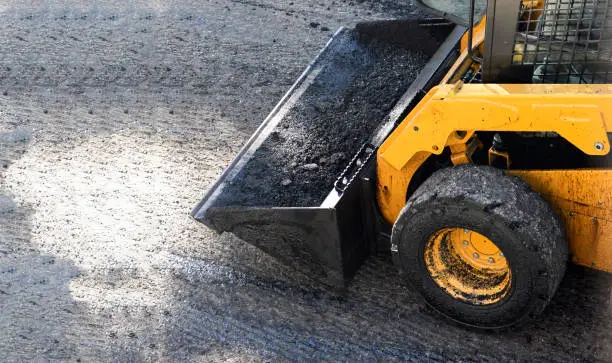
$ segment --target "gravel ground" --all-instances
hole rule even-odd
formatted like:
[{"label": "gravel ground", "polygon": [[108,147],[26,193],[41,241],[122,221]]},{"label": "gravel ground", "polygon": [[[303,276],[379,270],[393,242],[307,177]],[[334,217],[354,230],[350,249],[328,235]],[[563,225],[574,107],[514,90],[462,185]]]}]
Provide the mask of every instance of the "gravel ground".
[{"label": "gravel ground", "polygon": [[534,325],[501,334],[486,334],[467,331],[437,319],[400,280],[387,256],[372,257],[360,271],[346,296],[334,296],[313,282],[230,235],[218,236],[188,218],[188,213],[297,76],[337,27],[364,19],[378,19],[410,14],[413,10],[385,1],[279,2],[263,0],[173,1],[97,1],[95,7],[84,1],[47,1],[35,6],[16,0],[4,0],[0,6],[0,177],[0,357],[2,361],[124,361],[229,360],[233,361],[296,360],[370,361],[375,360],[432,360],[497,361],[501,360],[612,361],[611,276],[572,267],[551,305]]}]

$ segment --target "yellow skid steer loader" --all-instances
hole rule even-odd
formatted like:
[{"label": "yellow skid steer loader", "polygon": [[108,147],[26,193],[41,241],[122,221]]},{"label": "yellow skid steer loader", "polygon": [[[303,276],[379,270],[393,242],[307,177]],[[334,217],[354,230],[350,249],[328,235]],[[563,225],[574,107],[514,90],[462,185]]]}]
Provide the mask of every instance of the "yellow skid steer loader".
[{"label": "yellow skid steer loader", "polygon": [[192,217],[219,232],[230,232],[274,256],[336,288],[343,289],[370,252],[389,251],[405,280],[438,312],[463,325],[486,329],[498,329],[521,324],[537,316],[552,298],[564,274],[568,257],[575,263],[612,273],[612,161],[609,155],[612,120],[612,2],[589,0],[416,0],[431,17],[360,23],[353,29],[340,29],[303,73],[192,212]]}]

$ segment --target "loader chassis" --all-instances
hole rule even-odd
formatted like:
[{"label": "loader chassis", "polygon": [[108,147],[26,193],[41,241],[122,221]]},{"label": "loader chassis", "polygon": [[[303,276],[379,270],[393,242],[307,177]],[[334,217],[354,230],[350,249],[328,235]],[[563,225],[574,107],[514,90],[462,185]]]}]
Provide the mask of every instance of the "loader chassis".
[{"label": "loader chassis", "polygon": [[[377,150],[377,204],[385,220],[393,226],[390,247],[394,261],[409,283],[438,312],[464,325],[489,329],[497,329],[524,323],[543,310],[552,297],[563,275],[568,254],[578,264],[612,273],[612,231],[609,226],[612,173],[609,155],[612,112],[612,6],[607,3],[558,0],[488,1],[487,15],[476,28],[470,15],[468,36],[462,40],[462,54],[439,86],[432,88]],[[432,157],[445,160],[456,168],[425,166]]]},{"label": "loader chassis", "polygon": [[[555,132],[589,155],[607,155],[610,145],[606,131],[609,127],[606,122],[612,118],[612,85],[548,85],[522,84],[510,85],[457,83],[453,85],[445,85],[434,88],[405,119],[378,150],[378,202],[382,214],[389,223],[393,223],[406,203],[406,194],[411,177],[427,156],[434,154],[441,154],[444,149],[459,144],[466,144],[474,135],[474,130],[486,131],[539,132]],[[579,194],[570,198],[577,201],[586,199]],[[603,173],[611,179],[612,174]]]},{"label": "loader chassis", "polygon": [[[484,64],[473,61],[467,53],[467,35],[461,40],[462,54],[437,88],[431,90],[411,112],[378,150],[377,199],[382,214],[387,222],[394,223],[415,185],[412,177],[429,156],[449,149],[453,165],[472,162],[470,156],[478,142],[475,132],[547,132],[560,136],[579,152],[544,157],[538,152],[521,156],[537,160],[541,156],[545,161],[528,165],[506,165],[505,169],[527,169],[506,171],[520,177],[545,196],[562,218],[567,231],[572,258],[576,263],[612,273],[612,235],[608,228],[612,179],[609,156],[610,146],[609,133],[612,116],[611,56],[612,34],[609,4],[566,1],[523,0],[519,1],[489,1],[486,15],[473,30],[474,53],[484,56]],[[464,84],[460,81],[472,82],[473,77],[465,77],[471,71],[479,74],[484,84]],[[497,84],[501,81],[520,82],[516,84]],[[605,84],[559,84],[568,82]],[[541,143],[548,143],[550,139],[541,138]],[[517,19],[507,15],[517,13]],[[525,84],[538,81],[543,84]],[[497,152],[492,148],[488,154]]]},{"label": "loader chassis", "polygon": [[[607,155],[610,145],[606,130],[610,127],[607,123],[612,117],[612,85],[550,85],[520,84],[512,85],[455,83],[434,88],[405,119],[378,150],[377,189],[378,204],[383,215],[390,224],[394,223],[405,204],[412,176],[431,153],[440,155],[445,148],[468,143],[474,135],[475,131],[556,132],[587,155]],[[590,259],[582,253],[576,259],[579,263],[612,272],[610,264],[602,261],[612,248],[612,233],[606,233],[606,221],[610,219],[610,203],[603,201],[611,196],[612,169],[578,169],[571,172],[546,173],[549,180],[545,195],[550,196],[556,209],[568,209],[567,203],[563,208],[556,201],[566,200],[576,206],[587,204],[599,212],[591,211],[589,216],[600,221],[596,231],[573,222],[569,232],[571,251],[589,251],[579,245],[592,242],[592,236],[597,236],[596,249],[602,253],[602,258],[593,258],[595,252],[589,252]],[[588,182],[595,174],[600,181],[598,193],[594,194],[591,188],[575,188],[571,180]],[[541,180],[542,171],[509,171],[527,181]],[[579,213],[576,208],[570,207],[569,212]]]}]

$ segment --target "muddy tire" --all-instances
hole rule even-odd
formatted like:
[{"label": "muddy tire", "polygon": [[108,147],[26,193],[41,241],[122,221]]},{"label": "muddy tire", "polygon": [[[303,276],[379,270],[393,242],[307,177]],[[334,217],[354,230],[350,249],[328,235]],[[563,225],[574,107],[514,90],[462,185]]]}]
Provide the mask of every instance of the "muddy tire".
[{"label": "muddy tire", "polygon": [[[394,261],[409,284],[420,293],[431,307],[445,316],[463,325],[483,329],[500,329],[525,323],[542,312],[553,296],[564,274],[569,251],[563,229],[559,220],[545,200],[520,179],[507,175],[500,170],[486,166],[465,165],[440,170],[427,179],[408,200],[393,228],[391,240]],[[472,237],[462,237],[461,232]]]}]

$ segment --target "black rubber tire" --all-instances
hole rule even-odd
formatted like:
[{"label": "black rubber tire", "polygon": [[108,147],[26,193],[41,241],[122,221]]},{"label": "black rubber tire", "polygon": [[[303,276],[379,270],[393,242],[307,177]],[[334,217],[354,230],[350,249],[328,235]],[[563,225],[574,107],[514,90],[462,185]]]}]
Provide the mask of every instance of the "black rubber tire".
[{"label": "black rubber tire", "polygon": [[[568,246],[561,223],[546,201],[521,180],[493,167],[467,164],[437,171],[421,185],[409,199],[394,225],[391,238],[393,259],[408,283],[421,294],[429,305],[438,312],[462,325],[483,329],[501,329],[525,323],[542,312],[553,296],[564,274],[568,256]],[[430,275],[425,263],[424,250],[428,240],[436,231],[447,227],[467,228],[480,233],[492,240],[503,252],[510,266],[512,278],[510,290],[500,301],[489,305],[474,305],[454,298],[437,285]]]}]

